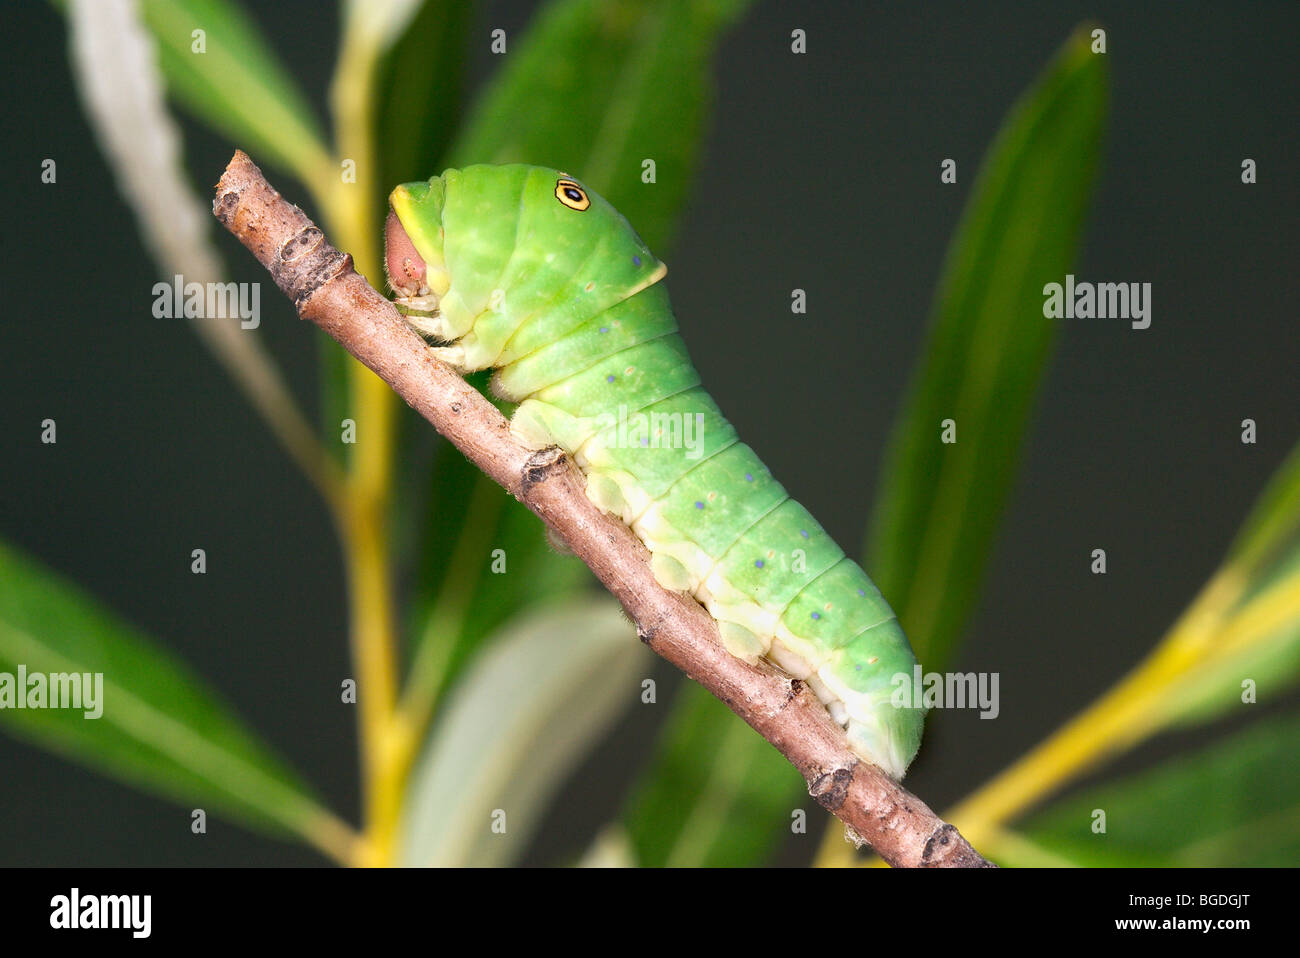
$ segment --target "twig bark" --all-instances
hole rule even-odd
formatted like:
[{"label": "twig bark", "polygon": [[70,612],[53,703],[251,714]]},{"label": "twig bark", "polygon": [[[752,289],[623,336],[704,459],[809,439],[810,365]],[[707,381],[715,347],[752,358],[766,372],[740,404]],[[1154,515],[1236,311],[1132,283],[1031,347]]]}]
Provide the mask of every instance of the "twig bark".
[{"label": "twig bark", "polygon": [[353,270],[351,257],[335,249],[305,213],[279,196],[244,152],[237,151],[217,186],[213,213],[260,261],[303,318],[315,323],[379,376],[478,467],[538,515],[585,562],[636,623],[641,640],[714,694],[787,757],[807,780],[810,794],[891,865],[917,867],[990,867],[953,826],[942,821],[924,803],[850,751],[843,731],[806,685],[765,666],[752,667],[723,650],[713,618],[692,598],[660,588],[650,570],[646,548],[623,523],[601,512],[586,498],[584,477],[557,447],[535,452],[515,442],[502,415],[454,371],[435,359],[422,339],[402,321],[392,304]]}]

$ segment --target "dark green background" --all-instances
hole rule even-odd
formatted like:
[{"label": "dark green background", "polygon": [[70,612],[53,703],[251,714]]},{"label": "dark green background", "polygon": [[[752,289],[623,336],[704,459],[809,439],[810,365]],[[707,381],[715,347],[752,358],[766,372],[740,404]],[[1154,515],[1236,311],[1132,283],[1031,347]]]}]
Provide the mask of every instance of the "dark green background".
[{"label": "dark green background", "polygon": [[[981,156],[1004,115],[1078,21],[1092,17],[1108,28],[1113,118],[1078,277],[1153,283],[1153,324],[1140,332],[1119,321],[1066,320],[974,630],[957,667],[1001,673],[1001,718],[990,723],[971,711],[935,715],[908,785],[938,810],[968,792],[1096,695],[1147,650],[1213,569],[1254,496],[1300,434],[1296,160],[1298,6],[1291,4],[880,4],[759,2],[721,49],[715,120],[670,265],[669,285],[684,334],[713,396],[786,485],[851,552],[860,541],[884,439],[920,343],[940,262]],[[339,681],[349,674],[339,553],[322,506],[184,323],[150,316],[155,272],[85,123],[71,85],[61,18],[41,2],[5,5],[5,199],[1,535],[73,577],[124,616],[176,649],[352,820],[358,813],[353,710],[338,701]],[[0,737],[0,864],[286,864],[319,862],[314,852],[267,840],[212,818],[207,836],[191,836],[186,811]],[[562,798],[531,859],[549,862],[578,851],[615,810],[666,708],[637,710],[589,765],[598,779]],[[321,113],[338,30],[331,4],[247,4]],[[262,334],[303,397],[314,398],[315,342],[248,255],[223,233],[218,239],[235,280],[264,282]],[[484,3],[474,35],[476,85],[495,68],[487,33],[498,26],[517,39],[535,3]],[[184,122],[194,186],[205,199],[234,146]],[[816,836],[791,839],[782,860],[806,860]],[[1238,423],[1247,416],[1259,422],[1259,445],[1242,446]],[[1089,552],[1101,546],[1109,554],[1109,575],[1089,574]],[[808,30],[808,55],[789,54],[791,28]],[[808,290],[808,315],[789,314],[791,288]],[[190,575],[189,551],[207,549],[209,574]],[[957,159],[959,184],[940,185],[939,162]],[[1258,185],[1240,184],[1241,158],[1259,162]],[[40,421],[58,420],[58,445],[39,443]],[[40,184],[41,160],[58,161],[58,185]],[[1121,763],[1132,768],[1170,745],[1167,738]]]}]

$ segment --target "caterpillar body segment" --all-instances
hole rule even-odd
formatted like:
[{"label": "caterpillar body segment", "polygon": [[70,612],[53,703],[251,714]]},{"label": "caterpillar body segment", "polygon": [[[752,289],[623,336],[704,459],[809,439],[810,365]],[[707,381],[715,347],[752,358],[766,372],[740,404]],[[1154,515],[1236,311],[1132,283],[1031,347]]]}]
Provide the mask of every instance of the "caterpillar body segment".
[{"label": "caterpillar body segment", "polygon": [[626,522],[652,553],[652,568],[661,585],[693,594],[713,615],[728,651],[751,662],[763,657],[810,686],[844,727],[855,753],[900,779],[919,747],[924,711],[894,705],[898,675],[911,682],[915,658],[887,602],[864,572],[774,478],[705,392],[680,336],[663,283],[666,269],[613,206],[566,173],[536,166],[472,166],[393,190],[385,261],[398,304],[416,330],[439,342],[438,355],[464,371],[493,368],[495,392],[517,405],[511,424],[513,434],[535,449],[559,444],[584,472],[591,501]]}]

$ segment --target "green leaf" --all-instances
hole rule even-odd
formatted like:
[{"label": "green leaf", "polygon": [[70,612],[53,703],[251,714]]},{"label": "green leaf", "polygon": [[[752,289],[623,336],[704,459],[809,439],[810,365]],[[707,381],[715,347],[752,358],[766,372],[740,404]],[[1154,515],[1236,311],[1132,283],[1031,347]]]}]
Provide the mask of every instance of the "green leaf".
[{"label": "green leaf", "polygon": [[[101,716],[87,719],[84,708],[0,708],[0,722],[13,733],[121,779],[180,802],[219,808],[233,819],[277,834],[315,835],[332,818],[317,802],[306,785],[197,678],[165,651],[120,622],[69,583],[0,542],[0,673],[16,676],[21,665],[29,677],[38,673],[87,673],[102,675]],[[0,677],[0,702],[6,680]]]},{"label": "green leaf", "polygon": [[[1240,596],[1224,614],[1226,621],[1251,614],[1255,609],[1290,595],[1291,614],[1273,628],[1263,628],[1247,642],[1217,641],[1204,651],[1203,660],[1169,692],[1162,704],[1166,722],[1189,725],[1207,722],[1242,704],[1243,683],[1249,680],[1260,703],[1274,702],[1300,678],[1300,586],[1294,585],[1300,572],[1300,446],[1296,447],[1270,479],[1237,535],[1225,561],[1225,568],[1231,568],[1244,578]],[[1220,631],[1232,627],[1225,621]]]},{"label": "green leaf", "polygon": [[[1026,851],[1013,841],[999,858],[1006,865],[1042,862],[1044,853],[1063,863],[1083,866],[1290,867],[1300,858],[1300,765],[1294,758],[1300,743],[1300,714],[1260,721],[1191,755],[1180,756],[1146,772],[1093,788],[1060,802],[1031,819],[1021,832],[1031,847]],[[1094,809],[1105,813],[1105,834],[1093,833]]]},{"label": "green leaf", "polygon": [[350,386],[354,359],[341,345],[329,336],[316,336],[316,347],[321,445],[344,469],[349,468],[355,443],[343,443],[342,438],[342,423],[346,419],[355,417]]},{"label": "green leaf", "polygon": [[[344,30],[362,29],[376,37],[376,47],[385,52],[407,32],[413,20],[425,7],[425,0],[342,0]],[[429,4],[435,7],[442,4]]]},{"label": "green leaf", "polygon": [[638,863],[645,866],[744,866],[764,862],[779,836],[790,834],[791,812],[800,805],[798,793],[807,791],[802,777],[773,747],[700,686],[691,681],[682,689],[661,739],[653,764],[628,804],[623,821],[634,845]]},{"label": "green leaf", "polygon": [[[561,0],[546,6],[516,50],[510,47],[503,68],[476,107],[471,121],[450,152],[450,164],[524,162],[554,166],[578,177],[608,199],[623,214],[652,248],[661,251],[668,241],[694,172],[701,132],[711,97],[709,66],[722,31],[747,3],[691,0]],[[642,183],[642,161],[648,157],[656,161],[656,182]]]},{"label": "green leaf", "polygon": [[[156,66],[156,42],[136,16],[135,5],[93,2],[73,3],[68,16],[69,57],[85,114],[122,195],[135,214],[141,237],[164,276],[180,275],[196,283],[222,282],[224,270],[211,238],[211,200],[199,201],[184,167],[180,132],[164,100],[164,82]],[[212,323],[200,320],[190,324],[304,471],[325,492],[331,479],[321,471],[315,439],[282,374],[258,336],[231,323]]]},{"label": "green leaf", "polygon": [[378,66],[376,85],[377,142],[380,171],[377,184],[384,194],[376,199],[382,206],[388,193],[399,183],[422,180],[441,172],[441,161],[458,127],[464,106],[465,68],[475,5],[461,0],[427,0]]},{"label": "green leaf", "polygon": [[[1015,456],[1055,327],[1042,317],[1043,283],[1064,278],[1077,242],[1103,123],[1105,66],[1088,52],[1085,31],[1079,30],[1008,117],[990,149],[949,256],[925,357],[898,427],[877,500],[871,567],[877,583],[899,613],[920,659],[939,668],[973,604],[997,512],[1013,479]],[[650,783],[625,818],[648,861],[663,857],[652,834],[637,827],[637,814],[652,814],[671,836],[687,815],[697,820],[713,813],[714,821],[694,827],[732,845],[732,851],[712,853],[712,860],[743,865],[761,863],[788,828],[788,810],[798,804],[804,783],[782,756],[759,736],[734,731],[737,754],[729,758],[753,781],[771,782],[765,813],[738,819],[744,810],[723,802],[711,812],[691,806],[718,757],[718,731],[709,725],[709,693],[691,683],[675,708],[698,718],[695,722],[675,715],[660,744]],[[959,442],[953,447],[938,444],[939,421],[950,416],[958,418]],[[960,555],[962,561],[918,567],[923,541],[929,556]],[[721,707],[712,710],[712,721],[748,732],[739,719]],[[945,599],[940,620],[926,623],[930,595]],[[952,503],[954,494],[970,497],[959,507]]]},{"label": "green leaf", "polygon": [[[1086,29],[1074,34],[1043,75],[1012,110],[988,152],[948,255],[925,348],[891,439],[872,516],[866,568],[896,610],[918,656],[926,668],[941,669],[949,661],[978,596],[996,527],[1016,474],[1017,457],[1057,330],[1057,321],[1043,316],[1045,283],[1062,283],[1073,262],[1090,194],[1106,112],[1106,57],[1091,54]],[[940,442],[941,421],[956,421],[956,443]]]},{"label": "green leaf", "polygon": [[[159,60],[171,93],[196,115],[260,161],[290,169],[307,184],[318,180],[326,173],[331,161],[318,123],[294,81],[253,22],[238,5],[227,0],[142,0],[141,8],[146,23],[158,41]],[[195,30],[202,30],[205,52],[195,52]]]},{"label": "green leaf", "polygon": [[[1166,722],[1182,725],[1193,725],[1210,721],[1241,707],[1246,682],[1250,681],[1253,694],[1260,703],[1276,702],[1300,677],[1300,614],[1299,610],[1276,628],[1259,635],[1251,642],[1234,645],[1229,649],[1216,646],[1208,650],[1205,660],[1171,690],[1163,706]],[[1253,601],[1270,601],[1274,588],[1287,589],[1286,580],[1300,574],[1300,542],[1289,553],[1256,573],[1246,591],[1246,596],[1233,611],[1234,616],[1251,607]],[[1300,589],[1290,586],[1294,608],[1300,610]]]},{"label": "green leaf", "polygon": [[[509,626],[465,676],[430,739],[409,784],[402,829],[402,860],[405,865],[466,866],[509,865],[523,853],[553,794],[583,756],[638,697],[639,682],[649,664],[649,656],[615,602],[604,597],[598,601],[570,602],[528,615]],[[504,825],[504,831],[494,831],[494,821]]]},{"label": "green leaf", "polygon": [[1300,541],[1300,444],[1298,444],[1274,474],[1242,526],[1228,553],[1227,560],[1248,569],[1260,566],[1283,549]]}]

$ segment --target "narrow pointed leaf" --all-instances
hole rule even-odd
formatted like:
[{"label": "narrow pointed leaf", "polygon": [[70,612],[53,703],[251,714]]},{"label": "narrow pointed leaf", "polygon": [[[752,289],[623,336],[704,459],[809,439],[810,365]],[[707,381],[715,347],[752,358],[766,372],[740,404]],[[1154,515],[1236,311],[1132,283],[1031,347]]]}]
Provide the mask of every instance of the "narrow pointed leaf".
[{"label": "narrow pointed leaf", "polygon": [[[986,156],[947,259],[926,344],[889,446],[872,515],[866,568],[892,604],[922,664],[942,670],[975,606],[997,524],[1016,475],[1017,459],[1059,323],[1044,315],[1044,286],[1063,282],[1074,261],[1097,163],[1106,111],[1106,60],[1090,51],[1087,31],[1078,30],[1011,112]],[[956,442],[941,442],[941,422],[955,422]]]},{"label": "narrow pointed leaf", "polygon": [[1249,569],[1266,561],[1269,557],[1300,541],[1300,444],[1298,444],[1274,474],[1244,522],[1228,554],[1228,560]]},{"label": "narrow pointed leaf", "polygon": [[735,867],[760,864],[768,858],[778,837],[789,834],[794,809],[812,810],[803,780],[794,767],[724,705],[693,682],[680,691],[653,762],[625,810],[624,823],[636,849],[638,863],[647,866],[690,866]]},{"label": "narrow pointed leaf", "polygon": [[[224,270],[211,240],[210,201],[199,202],[184,171],[180,132],[164,100],[164,87],[155,62],[155,41],[138,20],[130,0],[73,0],[69,7],[70,56],[86,115],[124,198],[133,211],[143,240],[168,285],[178,274],[188,283],[222,282]],[[225,321],[201,320],[190,324],[302,468],[323,488],[328,483],[315,439],[280,372],[255,331],[232,319]]]},{"label": "narrow pointed leaf", "polygon": [[380,147],[378,185],[383,194],[375,199],[382,204],[390,190],[399,183],[422,179],[441,172],[441,161],[459,126],[465,100],[465,70],[469,46],[469,31],[474,19],[475,5],[461,0],[425,0],[379,64],[376,86],[377,142]]},{"label": "narrow pointed leaf", "polygon": [[580,758],[603,736],[617,716],[638,699],[640,679],[649,663],[647,653],[615,602],[606,598],[554,606],[531,614],[509,626],[465,676],[437,725],[410,781],[405,809],[402,860],[407,865],[466,866],[508,865],[519,858],[545,812],[548,801]]},{"label": "narrow pointed leaf", "polygon": [[142,15],[158,43],[160,63],[170,92],[194,114],[261,161],[277,164],[290,170],[306,182],[312,182],[329,163],[329,155],[317,121],[289,71],[285,68],[254,22],[232,0],[141,0]]},{"label": "narrow pointed leaf", "polygon": [[[197,678],[167,652],[121,622],[69,583],[0,543],[0,702],[0,727],[110,775],[178,801],[219,808],[232,819],[276,833],[312,834],[330,817],[313,798],[307,786]],[[29,676],[54,673],[102,675],[102,697],[95,709],[100,717],[86,718],[87,708],[18,708],[4,696],[22,694],[15,681],[20,668]]]},{"label": "narrow pointed leaf", "polygon": [[1300,679],[1300,575],[1300,542],[1290,552],[1256,573],[1247,590],[1247,596],[1231,613],[1232,617],[1246,615],[1265,602],[1275,609],[1282,603],[1291,610],[1273,625],[1252,633],[1246,641],[1215,642],[1208,648],[1199,664],[1167,690],[1162,710],[1166,721],[1181,725],[1192,725],[1210,721],[1254,703],[1267,704],[1278,702]]},{"label": "narrow pointed leaf", "polygon": [[[691,0],[562,0],[545,6],[516,49],[509,47],[504,66],[476,107],[469,124],[450,152],[449,164],[523,162],[550,165],[574,174],[608,199],[636,228],[653,250],[664,250],[694,172],[704,119],[711,99],[710,64],[722,31],[744,8],[746,3]],[[643,183],[643,159],[656,161],[655,183]]]},{"label": "narrow pointed leaf", "polygon": [[[1065,863],[1095,867],[1292,867],[1300,855],[1300,765],[1294,758],[1300,743],[1300,716],[1292,715],[1265,719],[1191,754],[1172,759],[1151,770],[1093,788],[1059,802],[1032,818],[1021,832],[1038,849]],[[1014,848],[1000,857],[1003,864],[1020,864]],[[1097,830],[1098,813],[1104,814],[1104,832]]]}]

